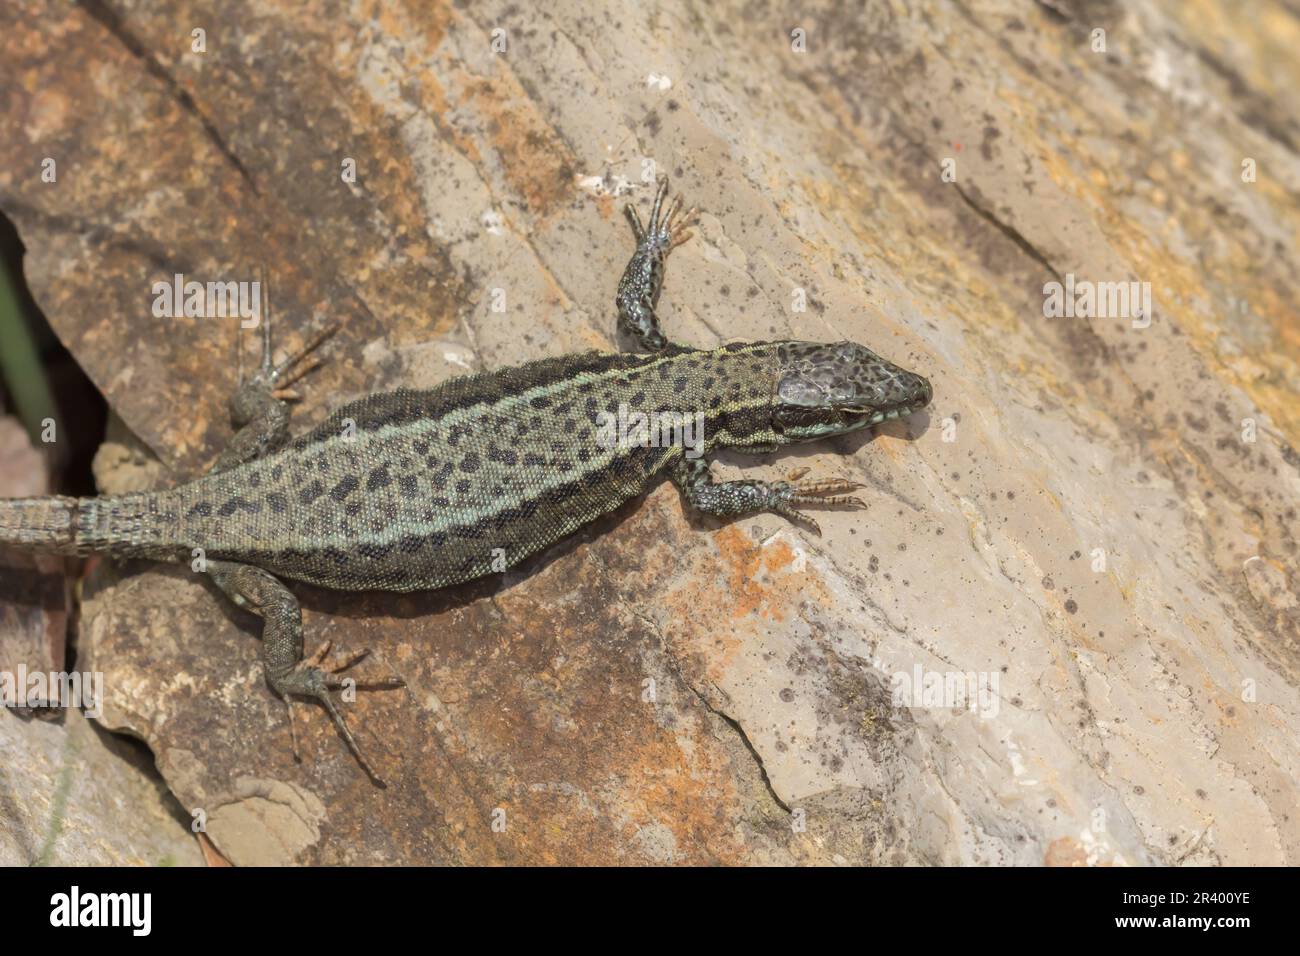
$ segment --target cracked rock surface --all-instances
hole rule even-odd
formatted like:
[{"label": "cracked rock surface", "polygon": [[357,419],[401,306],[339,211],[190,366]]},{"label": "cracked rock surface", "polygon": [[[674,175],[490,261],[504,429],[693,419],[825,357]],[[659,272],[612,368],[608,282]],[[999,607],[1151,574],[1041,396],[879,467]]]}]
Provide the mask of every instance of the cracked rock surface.
[{"label": "cracked rock surface", "polygon": [[[0,865],[196,865],[202,858],[178,804],[150,771],[148,757],[137,747],[95,728],[79,709],[36,708],[0,713]],[[29,555],[0,548],[0,672],[12,677],[69,670],[65,646],[68,623],[67,586],[60,557]],[[20,497],[47,493],[44,461],[15,419],[0,415],[0,497]]]},{"label": "cracked rock surface", "polygon": [[[99,564],[84,585],[79,651],[106,675],[105,726],[142,737],[182,807],[205,809],[209,838],[233,862],[1294,864],[1300,861],[1300,596],[1296,578],[1300,355],[1296,316],[1300,183],[1300,11],[1288,3],[1176,2],[803,4],[796,13],[770,3],[343,3],[14,2],[0,10],[0,207],[20,229],[31,290],[63,341],[173,482],[205,468],[230,433],[223,406],[234,379],[235,319],[154,318],[151,287],[177,273],[202,280],[253,279],[268,269],[280,346],[291,350],[326,318],[344,324],[295,417],[301,429],[354,394],[613,343],[613,286],[633,246],[621,205],[646,201],[655,171],[703,209],[696,238],[673,253],[660,312],[672,337],[702,346],[773,337],[858,341],[931,378],[935,404],[908,422],[755,460],[726,456],[718,471],[778,477],[797,466],[866,483],[867,511],[821,513],[822,538],[766,515],[725,525],[689,518],[667,485],[506,579],[424,596],[340,595],[298,586],[308,642],[376,650],[364,667],[405,676],[407,692],[363,694],[348,712],[389,789],[371,786],[318,708],[301,708],[302,764],[292,758],[285,710],[261,678],[255,624],[188,569]],[[1150,283],[1149,315],[1046,317],[1046,283]]]}]

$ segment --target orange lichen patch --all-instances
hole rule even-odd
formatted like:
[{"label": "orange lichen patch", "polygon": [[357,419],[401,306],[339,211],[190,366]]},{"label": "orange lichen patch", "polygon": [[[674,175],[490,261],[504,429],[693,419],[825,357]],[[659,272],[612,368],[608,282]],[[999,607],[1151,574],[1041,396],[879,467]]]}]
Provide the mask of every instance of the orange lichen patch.
[{"label": "orange lichen patch", "polygon": [[784,538],[778,538],[770,543],[766,549],[765,563],[768,568],[772,570],[782,569],[793,563],[796,557],[794,550]]},{"label": "orange lichen patch", "polygon": [[[678,722],[674,732],[656,726],[653,709],[671,703],[638,704],[638,686],[623,680],[612,695],[602,660],[590,666],[580,662],[566,683],[565,692],[544,703],[534,698],[496,719],[485,750],[510,759],[514,766],[509,776],[514,802],[528,817],[517,822],[517,847],[528,858],[575,862],[609,861],[612,847],[634,847],[638,828],[655,823],[673,833],[673,860],[690,863],[740,862],[743,848],[735,838],[733,822],[746,812],[734,783],[727,755],[702,722]],[[555,738],[548,725],[567,720],[585,727],[583,747],[566,746]],[[487,728],[482,707],[472,717],[476,732]],[[583,701],[582,713],[565,704],[564,700]],[[668,862],[653,858],[629,861]]]},{"label": "orange lichen patch", "polygon": [[631,839],[639,827],[654,823],[666,825],[673,831],[680,862],[691,863],[718,862],[733,863],[742,860],[744,847],[738,840],[733,823],[746,812],[725,753],[713,740],[706,721],[702,720],[678,727],[677,734],[691,741],[685,748],[678,736],[661,731],[645,738],[641,746],[622,755],[618,802],[629,821],[623,826],[624,839]]},{"label": "orange lichen patch", "polygon": [[[1216,224],[1216,212],[1187,191],[1185,184],[1199,179],[1193,159],[1183,150],[1154,158],[1143,171],[1148,178],[1168,185],[1173,215],[1168,216],[1165,236],[1153,235],[1145,224],[1133,218],[1091,179],[1077,172],[1070,157],[1089,155],[1088,145],[1062,132],[1058,133],[1069,148],[1039,157],[1044,169],[1063,192],[1097,210],[1096,224],[1117,257],[1136,277],[1151,284],[1157,321],[1175,322],[1188,333],[1193,346],[1221,375],[1240,387],[1275,420],[1292,444],[1300,443],[1300,407],[1284,384],[1300,371],[1300,335],[1294,328],[1294,309],[1277,293],[1268,269],[1261,266],[1256,245],[1231,240]],[[1248,302],[1250,311],[1261,319],[1273,339],[1252,346],[1253,363],[1242,363],[1222,334],[1222,325],[1235,301]],[[1174,229],[1181,235],[1216,235],[1215,255],[1189,259],[1170,254],[1166,244],[1174,239]],[[1290,198],[1268,178],[1248,187],[1267,194],[1271,203],[1284,206]],[[1210,302],[1209,314],[1175,303]],[[1251,369],[1267,369],[1269,374],[1256,374]]]},{"label": "orange lichen patch", "polygon": [[617,209],[621,208],[612,195],[607,194],[602,194],[596,197],[596,210],[603,220],[610,220],[614,215]]},{"label": "orange lichen patch", "polygon": [[1053,841],[1048,847],[1044,860],[1044,865],[1056,867],[1088,867],[1087,854],[1083,846],[1076,839],[1069,837],[1062,837]]},{"label": "orange lichen patch", "polygon": [[460,100],[462,109],[468,102],[481,113],[507,179],[523,198],[531,212],[544,216],[570,196],[574,188],[572,173],[574,166],[573,159],[563,142],[538,111],[536,102],[529,98],[512,74],[504,72],[492,78],[477,78],[462,89]]},{"label": "orange lichen patch", "polygon": [[[792,545],[780,538],[762,546],[752,541],[744,530],[732,524],[712,535],[718,553],[702,552],[698,566],[682,577],[686,582],[668,596],[673,608],[674,633],[680,645],[678,651],[693,656],[710,681],[721,685],[737,656],[761,640],[761,630],[780,626],[792,617],[800,603],[811,600],[824,602],[830,600],[826,587],[808,563],[801,563]],[[702,605],[716,612],[706,616],[697,612]]]},{"label": "orange lichen patch", "polygon": [[[444,145],[475,167],[481,180],[489,185],[500,173],[532,213],[546,214],[572,192],[571,157],[561,138],[557,137],[502,59],[495,62],[493,76],[483,76],[469,70],[453,49],[438,47],[432,58],[429,51],[440,43],[450,21],[440,15],[427,25],[431,44],[402,43],[399,84],[404,101],[417,98],[409,115],[426,118]],[[416,180],[417,170],[402,156],[410,146],[398,150],[397,168],[383,177],[384,183],[366,183],[380,195],[387,216],[397,212],[401,226],[394,231],[403,236],[403,251],[417,258],[436,254],[424,239],[428,184]],[[392,128],[392,110],[370,101],[362,90],[349,95],[359,136],[363,130]],[[402,12],[387,9],[379,21],[382,34],[406,37],[420,28],[407,24]],[[380,155],[392,155],[391,135],[370,138],[371,152]],[[568,307],[562,291],[552,279],[547,301]],[[365,46],[356,46],[352,72],[360,72],[359,58],[366,54]],[[451,23],[453,29],[474,30],[473,25],[457,20]],[[407,123],[407,107],[396,108],[401,123]],[[511,229],[522,230],[521,224],[511,223]]]},{"label": "orange lichen patch", "polygon": [[[377,164],[372,172],[364,161],[359,164],[366,187],[375,192],[386,216],[408,226],[410,239],[422,241],[425,213],[417,170],[406,155],[406,149],[391,134],[392,118],[357,84],[347,90],[350,119],[359,139],[366,144],[370,164]],[[428,117],[442,139],[476,166],[481,164],[481,156],[474,141],[446,121],[451,112],[447,93],[439,76],[432,67],[420,64],[410,76],[420,96],[418,108],[421,114]],[[352,73],[359,73],[359,64],[355,62],[348,64]]]},{"label": "orange lichen patch", "polygon": [[447,121],[446,117],[452,114],[446,91],[441,81],[432,69],[424,69],[419,72],[422,91],[427,93],[430,101],[428,111],[440,133],[467,159],[476,166],[482,166],[482,154],[473,138],[463,133]]},{"label": "orange lichen patch", "polygon": [[730,617],[733,621],[755,615],[779,621],[784,619],[786,608],[782,606],[780,590],[766,585],[762,579],[762,571],[773,569],[769,562],[766,548],[756,545],[748,535],[734,525],[728,525],[713,538],[723,563],[723,574],[726,579],[725,590],[731,597]]},{"label": "orange lichen patch", "polygon": [[[646,697],[646,656],[659,653],[651,631],[629,622],[612,595],[624,593],[619,569],[583,552],[603,546],[597,542],[557,559],[521,586],[508,588],[457,613],[439,627],[439,671],[420,682],[436,687],[467,689],[459,701],[439,692],[455,729],[444,743],[443,764],[451,761],[471,792],[487,800],[486,810],[462,806],[460,815],[476,828],[495,807],[504,810],[505,826],[494,842],[505,862],[740,863],[747,851],[736,832],[736,822],[749,812],[747,791],[738,779],[726,741],[710,733],[710,719],[693,694],[669,676],[659,676],[654,696]],[[576,588],[590,599],[572,601]]]},{"label": "orange lichen patch", "polygon": [[387,0],[378,0],[374,4],[378,11],[386,30],[397,30],[397,35],[411,35],[412,31],[418,31],[429,49],[437,49],[446,37],[456,15],[455,7],[450,4],[430,3],[420,0],[413,2],[407,0],[401,4],[406,18],[401,24],[390,24],[387,17],[393,5]]},{"label": "orange lichen patch", "polygon": [[[438,4],[394,4],[371,0],[364,16],[379,26],[378,34],[390,37],[421,38],[424,42],[406,42],[401,45],[402,65],[410,92],[419,95],[419,111],[431,119],[441,134],[476,166],[481,158],[472,139],[460,133],[445,120],[453,111],[438,71],[449,72],[457,61],[452,52],[439,50],[456,17],[453,8]],[[387,122],[367,100],[363,92],[353,87],[348,90],[351,108],[361,114],[370,113],[375,122],[355,124],[361,129],[382,130]],[[347,31],[332,37],[336,49],[345,42],[351,46],[352,61],[347,72],[354,76],[360,74],[358,59],[367,53],[366,44],[354,44],[353,32]],[[439,51],[437,67],[428,66],[428,51]],[[407,167],[408,163],[398,163],[399,168]]]},{"label": "orange lichen patch", "polygon": [[593,326],[586,324],[581,324],[575,330],[575,336],[586,348],[600,350],[608,348],[609,342],[608,337]]}]

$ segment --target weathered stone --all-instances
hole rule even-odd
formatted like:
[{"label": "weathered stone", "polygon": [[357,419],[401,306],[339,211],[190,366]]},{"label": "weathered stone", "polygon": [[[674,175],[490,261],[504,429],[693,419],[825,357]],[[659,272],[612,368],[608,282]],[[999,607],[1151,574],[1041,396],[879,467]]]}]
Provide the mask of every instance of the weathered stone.
[{"label": "weathered stone", "polygon": [[[155,319],[151,284],[180,272],[197,279],[252,279],[268,268],[281,345],[290,349],[327,317],[345,322],[298,418],[313,422],[342,396],[612,342],[614,282],[632,246],[619,209],[659,170],[703,210],[697,238],[673,254],[662,311],[673,337],[697,344],[778,336],[858,340],[932,378],[936,396],[929,418],[739,466],[774,476],[798,464],[869,483],[869,510],[824,515],[820,540],[767,515],[723,527],[688,519],[664,487],[519,576],[435,596],[358,598],[302,589],[308,639],[377,650],[365,668],[403,673],[408,692],[364,694],[348,712],[390,789],[371,786],[317,708],[302,707],[303,763],[292,762],[285,712],[259,674],[254,623],[186,569],[103,571],[88,585],[82,646],[109,678],[106,724],[142,735],[185,808],[206,808],[211,840],[235,862],[567,862],[1296,863],[1300,858],[1300,614],[1295,571],[1300,422],[1295,326],[1300,22],[1285,4],[1258,4],[1253,22],[1222,3],[810,4],[792,15],[771,4],[425,5],[181,4],[8,4],[1,13],[0,206],[20,227],[33,291],[55,328],[124,420],[178,476],[195,473],[225,439],[235,320]],[[1152,316],[1046,318],[1046,283],[1150,282]],[[986,680],[985,698],[894,701],[919,676]],[[40,181],[43,158],[57,160],[58,183]]]},{"label": "weathered stone", "polygon": [[[49,708],[0,711],[0,865],[197,865],[201,855],[171,795],[162,786],[139,747],[96,730],[77,709]],[[10,676],[65,670],[67,617],[66,584],[60,560],[0,550],[0,673]],[[46,493],[44,463],[15,419],[0,416],[0,496],[13,497]]]}]

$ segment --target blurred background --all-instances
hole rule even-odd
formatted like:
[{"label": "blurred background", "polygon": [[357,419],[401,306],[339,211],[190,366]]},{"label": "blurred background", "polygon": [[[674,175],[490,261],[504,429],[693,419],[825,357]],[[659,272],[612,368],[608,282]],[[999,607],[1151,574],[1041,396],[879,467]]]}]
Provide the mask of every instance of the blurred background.
[{"label": "blurred background", "polygon": [[[94,494],[91,461],[104,435],[107,409],[103,398],[53,332],[30,294],[23,272],[24,247],[12,222],[0,213],[0,415],[12,416],[20,423],[32,445],[43,452],[49,489],[60,494],[85,495]],[[53,421],[59,431],[59,441],[42,442],[43,423]]]}]

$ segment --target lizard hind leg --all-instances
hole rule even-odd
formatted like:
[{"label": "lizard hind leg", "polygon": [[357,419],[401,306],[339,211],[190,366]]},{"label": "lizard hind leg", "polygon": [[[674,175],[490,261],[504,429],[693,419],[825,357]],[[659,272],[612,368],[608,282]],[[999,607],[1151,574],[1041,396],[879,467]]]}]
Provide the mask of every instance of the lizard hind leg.
[{"label": "lizard hind leg", "polygon": [[331,643],[327,642],[304,659],[300,604],[288,588],[271,574],[255,566],[210,559],[206,570],[219,588],[239,606],[263,617],[262,662],[267,681],[289,708],[289,726],[295,759],[299,759],[292,696],[312,698],[322,703],[358,763],[375,784],[381,787],[387,786],[363,756],[347,722],[332,696],[332,691],[348,689],[390,689],[404,686],[404,681],[397,677],[355,682],[339,674],[369,655],[369,649],[360,650],[335,661],[328,660]]}]

